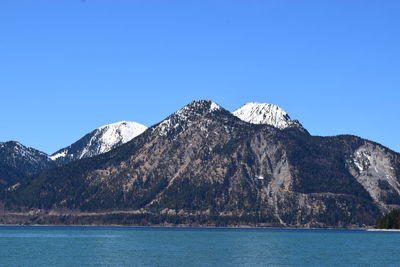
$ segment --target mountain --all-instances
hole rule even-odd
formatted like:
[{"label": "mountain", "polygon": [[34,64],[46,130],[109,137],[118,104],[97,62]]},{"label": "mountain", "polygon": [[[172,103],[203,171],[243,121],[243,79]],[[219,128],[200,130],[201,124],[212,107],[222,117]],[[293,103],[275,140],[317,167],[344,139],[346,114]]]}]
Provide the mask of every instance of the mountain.
[{"label": "mountain", "polygon": [[60,150],[50,156],[45,153],[39,151],[32,148],[26,147],[19,143],[13,141],[2,143],[0,141],[0,188],[5,186],[14,184],[22,180],[26,177],[54,167],[63,165],[82,158],[92,157],[104,153],[129,141],[147,129],[144,125],[133,122],[122,121],[122,122],[106,125],[96,129],[68,147]]},{"label": "mountain", "polygon": [[91,157],[107,152],[131,140],[145,131],[148,127],[135,122],[124,121],[107,125],[100,127],[87,134],[83,137],[71,145],[65,148],[59,150],[50,156],[51,159],[55,161],[59,165],[63,165],[79,159]]},{"label": "mountain", "polygon": [[23,145],[17,142],[13,141],[7,142],[0,142],[0,187],[13,184],[25,177],[31,175],[38,173],[44,170],[55,166],[52,160],[44,153],[32,148]]},{"label": "mountain", "polygon": [[68,165],[42,172],[9,189],[3,194],[2,199],[8,213],[0,219],[4,223],[101,224],[164,224],[206,225],[229,226],[237,225],[299,227],[357,227],[374,225],[377,217],[392,209],[400,207],[400,155],[376,143],[354,136],[319,137],[310,135],[298,127],[288,127],[281,129],[268,124],[257,124],[245,122],[211,101],[194,101],[129,142],[101,155],[76,161]]},{"label": "mountain", "polygon": [[272,104],[264,103],[251,102],[244,105],[238,109],[233,112],[232,111],[233,115],[239,118],[244,121],[254,124],[268,124],[280,129],[283,129],[291,127],[297,127],[304,130],[303,126],[302,126],[298,120],[292,120],[288,114],[284,110],[277,106]]}]

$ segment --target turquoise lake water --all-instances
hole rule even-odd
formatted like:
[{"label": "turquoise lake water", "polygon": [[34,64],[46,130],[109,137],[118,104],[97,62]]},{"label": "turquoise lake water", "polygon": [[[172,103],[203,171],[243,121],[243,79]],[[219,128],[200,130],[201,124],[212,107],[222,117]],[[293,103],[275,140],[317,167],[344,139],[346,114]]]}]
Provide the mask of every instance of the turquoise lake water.
[{"label": "turquoise lake water", "polygon": [[392,232],[373,232],[345,230],[341,231],[331,230],[290,230],[268,229],[209,229],[175,228],[86,227],[26,227],[22,226],[8,227],[0,227],[0,266],[7,266],[193,266],[400,266],[400,233]]}]

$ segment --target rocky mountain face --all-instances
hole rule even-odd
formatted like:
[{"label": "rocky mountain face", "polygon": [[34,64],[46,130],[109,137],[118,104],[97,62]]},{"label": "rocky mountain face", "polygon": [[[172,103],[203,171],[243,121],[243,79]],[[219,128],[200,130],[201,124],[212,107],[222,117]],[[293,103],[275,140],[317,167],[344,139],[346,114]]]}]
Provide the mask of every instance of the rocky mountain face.
[{"label": "rocky mountain face", "polygon": [[58,166],[63,165],[79,159],[91,157],[107,152],[131,140],[145,131],[148,127],[135,122],[124,121],[116,123],[103,126],[92,131],[71,145],[56,152],[49,157],[55,161]]},{"label": "rocky mountain face", "polygon": [[8,185],[12,185],[24,177],[38,173],[44,170],[55,166],[52,160],[44,153],[30,147],[26,147],[19,143],[14,141],[0,143],[0,188]]},{"label": "rocky mountain face", "polygon": [[[213,225],[243,225],[309,227],[342,227],[374,225],[376,218],[391,209],[400,207],[400,155],[378,144],[354,136],[318,137],[312,136],[300,127],[291,127],[289,120],[286,127],[281,121],[275,120],[277,127],[267,124],[251,123],[238,119],[238,112],[234,115],[211,101],[195,101],[149,129],[128,143],[99,156],[79,160],[65,166],[49,170],[28,179],[19,185],[8,189],[2,196],[7,210],[20,213],[22,217],[12,220],[40,223],[192,224]],[[240,117],[249,118],[252,113],[241,112]]]}]

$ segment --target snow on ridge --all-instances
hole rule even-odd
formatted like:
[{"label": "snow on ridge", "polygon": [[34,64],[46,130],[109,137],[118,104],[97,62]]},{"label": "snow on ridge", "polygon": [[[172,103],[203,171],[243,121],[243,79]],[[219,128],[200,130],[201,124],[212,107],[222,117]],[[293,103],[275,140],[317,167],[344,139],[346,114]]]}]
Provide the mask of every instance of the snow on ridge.
[{"label": "snow on ridge", "polygon": [[[128,142],[145,131],[147,127],[143,125],[133,122],[124,121],[115,123],[103,126],[98,128],[94,136],[90,139],[90,144],[96,142],[100,145],[97,151],[98,154],[104,153],[110,151],[117,144],[123,144]],[[86,152],[81,155],[83,158],[84,154],[91,153],[89,146]]]},{"label": "snow on ridge", "polygon": [[118,146],[128,142],[145,131],[148,127],[135,122],[125,121],[114,123],[102,126],[98,128],[91,132],[91,136],[88,142],[83,145],[85,146],[74,148],[78,151],[73,154],[73,147],[75,143],[69,147],[61,150],[57,153],[50,156],[52,160],[62,159],[60,158],[80,159],[95,156],[110,151]]},{"label": "snow on ridge", "polygon": [[10,141],[9,143],[15,144],[14,145],[14,150],[15,152],[20,154],[23,156],[32,156],[35,154],[37,154],[43,156],[48,156],[47,154],[41,151],[35,149],[31,147],[26,146],[17,141]]},{"label": "snow on ridge", "polygon": [[291,126],[295,124],[290,117],[284,110],[277,106],[273,104],[263,103],[251,102],[244,105],[238,109],[232,112],[233,115],[244,121],[254,124],[267,124],[271,125],[280,129],[284,129]]},{"label": "snow on ridge", "polygon": [[23,158],[28,161],[32,163],[36,163],[47,158],[50,162],[49,156],[45,153],[35,149],[31,147],[25,146],[19,142],[17,141],[8,141],[6,142],[0,142],[0,149],[11,149],[8,155],[14,159],[14,160],[18,158]]},{"label": "snow on ridge", "polygon": [[179,127],[184,122],[188,122],[189,117],[194,114],[199,114],[197,110],[203,110],[203,108],[207,108],[206,113],[217,111],[224,109],[220,105],[210,100],[200,100],[196,101],[193,101],[184,107],[174,113],[166,119],[161,122],[156,129],[160,129],[159,134],[162,136],[167,136],[168,132],[174,129]]},{"label": "snow on ridge", "polygon": [[57,158],[62,158],[66,156],[68,151],[66,150],[68,149],[65,149],[60,152],[56,154],[54,154],[48,157],[52,160],[54,160],[52,161],[59,159]]},{"label": "snow on ridge", "polygon": [[212,111],[221,110],[222,108],[221,106],[216,103],[212,101],[211,100],[210,111]]},{"label": "snow on ridge", "polygon": [[145,131],[147,127],[138,123],[134,122],[124,121],[106,125],[101,127],[97,129],[101,134],[101,138],[102,142],[110,144],[115,144],[116,142],[120,142],[124,143],[128,142]]}]

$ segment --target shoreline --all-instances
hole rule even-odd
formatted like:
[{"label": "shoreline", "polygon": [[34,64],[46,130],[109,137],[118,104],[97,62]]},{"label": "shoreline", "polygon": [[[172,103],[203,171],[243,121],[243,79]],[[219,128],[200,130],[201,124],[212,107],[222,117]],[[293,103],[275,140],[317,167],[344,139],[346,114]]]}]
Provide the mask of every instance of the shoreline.
[{"label": "shoreline", "polygon": [[374,232],[400,232],[400,229],[367,229],[367,231]]},{"label": "shoreline", "polygon": [[254,230],[258,229],[263,230],[328,230],[339,231],[343,230],[364,231],[397,231],[389,229],[375,229],[373,225],[348,225],[344,226],[326,225],[322,223],[318,223],[299,225],[284,225],[271,222],[253,222],[247,218],[236,217],[232,216],[212,216],[189,214],[182,216],[175,214],[158,214],[136,210],[119,210],[95,212],[71,212],[65,211],[61,212],[52,210],[48,211],[39,210],[35,212],[14,212],[10,211],[0,214],[0,227],[69,227],[101,227],[136,228],[185,229],[230,229],[234,230],[243,229]]},{"label": "shoreline", "polygon": [[76,224],[72,225],[68,224],[0,224],[0,228],[3,227],[72,227],[70,228],[78,227],[97,228],[95,227],[103,228],[143,228],[176,229],[193,229],[204,230],[208,229],[219,230],[217,229],[224,230],[305,230],[338,231],[372,231],[370,232],[378,231],[376,232],[385,231],[400,232],[400,230],[392,229],[384,229],[362,228],[317,228],[295,227],[266,227],[248,226],[244,225],[240,226],[219,226],[179,225],[123,225],[113,224],[107,225],[101,224],[97,225],[81,224],[83,225]]},{"label": "shoreline", "polygon": [[281,224],[278,222],[261,221],[254,217],[246,217],[222,215],[187,214],[183,215],[146,212],[138,210],[121,210],[94,212],[76,212],[68,211],[39,210],[27,212],[14,212],[10,211],[0,214],[0,226],[68,226],[97,227],[131,227],[162,228],[222,229],[265,229],[288,230],[296,230],[300,229],[307,230],[364,230],[371,229],[373,225],[359,225],[355,224],[345,225],[331,225],[320,222],[309,223],[301,225],[293,224]]}]

